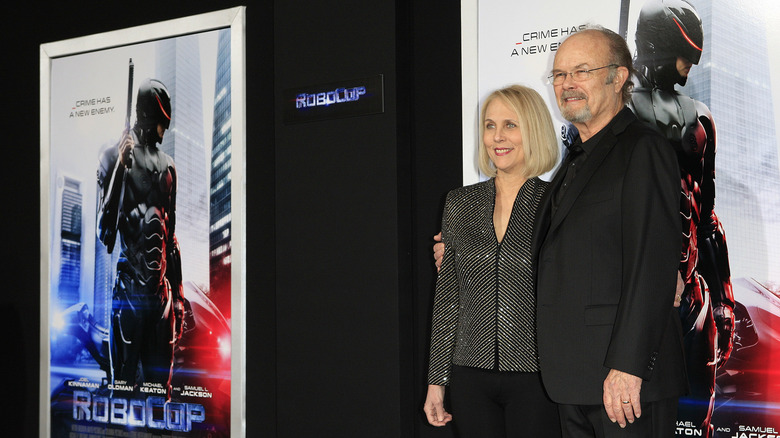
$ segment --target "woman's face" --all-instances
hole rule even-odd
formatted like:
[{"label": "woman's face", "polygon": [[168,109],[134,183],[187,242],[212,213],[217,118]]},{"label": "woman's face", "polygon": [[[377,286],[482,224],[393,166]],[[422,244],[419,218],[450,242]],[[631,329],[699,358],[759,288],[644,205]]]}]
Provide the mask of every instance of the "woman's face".
[{"label": "woman's face", "polygon": [[500,98],[495,98],[487,105],[485,113],[483,142],[489,157],[499,173],[522,174],[524,169],[523,139],[520,130],[517,114]]}]

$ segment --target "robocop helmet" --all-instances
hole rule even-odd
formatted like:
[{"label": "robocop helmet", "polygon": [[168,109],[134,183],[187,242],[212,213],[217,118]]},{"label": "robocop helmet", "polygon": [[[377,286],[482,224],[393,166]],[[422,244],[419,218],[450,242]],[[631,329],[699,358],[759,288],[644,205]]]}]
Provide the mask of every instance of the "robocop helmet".
[{"label": "robocop helmet", "polygon": [[694,64],[698,64],[700,60],[703,46],[703,32],[701,20],[694,7],[683,0],[649,0],[643,7],[637,22],[636,35],[637,60],[644,65],[666,63],[679,57],[683,57]]},{"label": "robocop helmet", "polygon": [[166,129],[170,126],[171,118],[171,97],[165,85],[160,81],[156,79],[145,79],[139,86],[136,102],[136,122],[139,128],[146,134],[150,134],[157,142],[161,140],[157,134],[157,125],[160,124]]}]

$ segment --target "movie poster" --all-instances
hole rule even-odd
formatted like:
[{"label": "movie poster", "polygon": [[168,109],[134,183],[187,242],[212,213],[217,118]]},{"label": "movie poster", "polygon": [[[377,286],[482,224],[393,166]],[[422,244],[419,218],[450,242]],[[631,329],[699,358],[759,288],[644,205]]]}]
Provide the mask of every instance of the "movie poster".
[{"label": "movie poster", "polygon": [[[722,0],[606,0],[591,2],[568,2],[530,6],[507,0],[478,0],[478,55],[469,61],[476,64],[478,93],[464,93],[464,104],[476,109],[482,98],[492,90],[516,82],[535,88],[548,102],[557,126],[564,129],[551,86],[546,83],[558,43],[585,23],[600,24],[625,36],[643,78],[634,82],[650,91],[643,100],[634,97],[634,110],[647,112],[646,102],[653,101],[653,112],[694,120],[708,140],[703,153],[681,163],[681,176],[691,183],[683,190],[696,200],[695,253],[690,262],[686,290],[680,309],[691,393],[680,400],[676,436],[751,438],[780,436],[780,246],[780,184],[779,143],[776,129],[780,114],[774,103],[780,91],[780,34],[777,29],[780,6],[769,1],[733,2]],[[475,119],[464,119],[464,149],[474,151],[463,155],[475,157]],[[472,160],[464,160],[464,185],[480,180]],[[715,179],[701,178],[714,170]],[[664,108],[661,95],[673,106]]]},{"label": "movie poster", "polygon": [[240,437],[241,430],[231,429],[232,383],[240,377],[234,375],[233,333],[239,314],[231,280],[241,263],[235,263],[233,215],[237,193],[231,191],[235,170],[231,97],[231,28],[227,27],[52,58],[49,73],[48,224],[48,316],[48,418],[51,437],[184,437]]}]

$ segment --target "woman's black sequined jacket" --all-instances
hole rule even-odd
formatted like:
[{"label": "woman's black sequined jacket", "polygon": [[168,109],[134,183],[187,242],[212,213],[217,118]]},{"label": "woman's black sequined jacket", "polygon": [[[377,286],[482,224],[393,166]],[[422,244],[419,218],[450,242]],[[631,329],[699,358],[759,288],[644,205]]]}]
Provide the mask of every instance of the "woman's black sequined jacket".
[{"label": "woman's black sequined jacket", "polygon": [[538,372],[538,360],[535,330],[535,295],[532,260],[532,232],[535,215],[548,183],[532,177],[519,189],[503,241],[498,243],[493,226],[493,212],[496,192],[494,179],[453,190],[447,196],[442,222],[442,228],[445,252],[436,285],[433,313],[428,380],[428,384],[449,385],[451,364],[504,371]]}]

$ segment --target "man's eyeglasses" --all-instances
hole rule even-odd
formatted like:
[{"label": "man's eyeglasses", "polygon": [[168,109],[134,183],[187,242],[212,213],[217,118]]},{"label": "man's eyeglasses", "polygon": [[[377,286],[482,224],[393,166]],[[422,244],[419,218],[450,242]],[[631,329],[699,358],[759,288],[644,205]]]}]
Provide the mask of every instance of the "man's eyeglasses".
[{"label": "man's eyeglasses", "polygon": [[592,72],[606,68],[619,67],[617,64],[610,64],[608,65],[591,69],[582,69],[571,72],[552,72],[547,78],[548,83],[552,85],[560,85],[565,81],[566,77],[570,75],[575,82],[580,82],[588,80],[592,76]]}]

